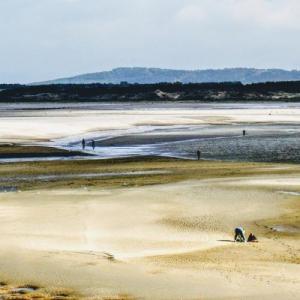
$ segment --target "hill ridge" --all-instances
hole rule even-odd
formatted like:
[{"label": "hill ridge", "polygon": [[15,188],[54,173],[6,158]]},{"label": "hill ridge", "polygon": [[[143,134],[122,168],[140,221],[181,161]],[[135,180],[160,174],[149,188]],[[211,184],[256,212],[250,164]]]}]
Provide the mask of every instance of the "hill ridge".
[{"label": "hill ridge", "polygon": [[269,69],[243,68],[233,68],[193,70],[170,69],[137,67],[119,67],[109,71],[81,74],[75,76],[34,83],[31,85],[52,84],[89,84],[93,83],[108,84],[118,84],[124,82],[132,84],[136,83],[141,84],[152,84],[165,82],[168,83],[180,82],[185,83],[196,83],[219,82],[234,82],[241,81],[243,84],[282,81],[295,81],[300,80],[300,70],[287,70],[275,68]]}]

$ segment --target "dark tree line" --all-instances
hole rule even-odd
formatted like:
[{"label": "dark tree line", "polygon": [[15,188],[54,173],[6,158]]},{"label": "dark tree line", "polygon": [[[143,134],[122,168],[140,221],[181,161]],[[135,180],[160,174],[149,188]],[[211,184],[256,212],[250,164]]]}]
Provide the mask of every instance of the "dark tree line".
[{"label": "dark tree line", "polygon": [[144,84],[130,84],[124,83],[116,85],[114,84],[67,84],[45,85],[12,85],[0,84],[0,101],[45,101],[49,100],[54,101],[89,101],[112,100],[162,100],[157,94],[157,90],[166,93],[177,93],[179,96],[178,100],[209,100],[214,98],[217,93],[227,93],[226,99],[239,100],[249,99],[249,94],[253,94],[253,100],[260,100],[264,97],[268,97],[273,93],[300,93],[300,81],[287,81],[285,82],[271,82],[251,84],[244,85],[239,82],[209,83],[188,83],[190,84],[174,83]]}]

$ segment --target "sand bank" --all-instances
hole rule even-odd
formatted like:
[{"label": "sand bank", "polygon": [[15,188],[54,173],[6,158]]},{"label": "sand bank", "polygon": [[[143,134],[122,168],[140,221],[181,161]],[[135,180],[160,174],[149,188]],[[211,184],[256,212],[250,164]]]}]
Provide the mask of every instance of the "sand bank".
[{"label": "sand bank", "polygon": [[42,110],[8,111],[1,112],[0,125],[0,142],[46,142],[50,140],[66,138],[75,138],[79,136],[92,136],[96,133],[98,136],[102,131],[123,130],[130,130],[144,126],[188,125],[219,124],[248,123],[298,123],[300,119],[300,108],[275,108],[243,109],[213,109],[194,108],[182,110],[174,109],[170,108],[145,110],[147,109],[131,110],[103,110],[99,109],[95,110],[68,109],[54,110]]}]

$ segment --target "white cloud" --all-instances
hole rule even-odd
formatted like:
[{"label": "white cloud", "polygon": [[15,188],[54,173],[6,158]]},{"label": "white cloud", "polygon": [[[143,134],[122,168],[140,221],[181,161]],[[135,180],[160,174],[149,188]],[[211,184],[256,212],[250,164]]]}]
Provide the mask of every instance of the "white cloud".
[{"label": "white cloud", "polygon": [[181,8],[177,15],[177,18],[182,21],[195,23],[208,22],[216,24],[225,24],[238,25],[244,24],[250,26],[267,27],[271,28],[275,26],[281,29],[287,28],[290,29],[300,29],[300,0],[221,0],[217,1],[205,0],[200,0],[198,1],[191,1]]},{"label": "white cloud", "polygon": [[195,22],[197,23],[205,20],[208,16],[208,14],[207,7],[204,7],[200,5],[192,4],[190,5],[184,6],[178,13],[176,17],[180,20],[186,22]]},{"label": "white cloud", "polygon": [[196,68],[238,66],[300,68],[300,42],[298,38],[300,27],[300,0],[295,0],[2,0],[0,4],[0,33],[1,37],[0,60],[1,70],[0,81],[10,81],[14,80],[29,81],[39,80],[85,72],[89,72],[121,66],[129,66],[133,65],[184,68]]},{"label": "white cloud", "polygon": [[282,29],[288,28],[289,29],[300,29],[300,19],[299,21],[300,13],[300,1],[290,0],[283,1],[281,0],[241,0],[239,1],[231,1],[233,7],[234,17],[238,20],[242,22],[252,22],[257,25],[271,28],[276,27]]}]

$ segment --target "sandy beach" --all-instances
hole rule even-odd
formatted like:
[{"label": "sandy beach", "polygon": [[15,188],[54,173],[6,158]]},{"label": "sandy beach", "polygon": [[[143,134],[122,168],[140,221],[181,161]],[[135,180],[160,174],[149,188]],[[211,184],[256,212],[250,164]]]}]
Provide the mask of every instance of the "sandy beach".
[{"label": "sandy beach", "polygon": [[42,0],[0,0],[1,63],[0,76],[0,300],[300,300],[300,40],[296,36],[300,30],[300,0]]},{"label": "sandy beach", "polygon": [[[177,160],[140,158],[140,159],[103,161],[53,162],[2,164],[0,168],[2,178],[11,177],[10,185],[18,187],[16,192],[0,193],[1,233],[0,270],[1,280],[14,288],[29,285],[38,287],[37,291],[25,292],[28,299],[37,293],[46,299],[250,299],[297,299],[300,294],[299,267],[300,229],[299,216],[300,168],[296,165],[281,165],[244,163],[198,162]],[[134,176],[122,176],[111,178],[83,178],[75,177],[64,179],[59,177],[43,182],[33,178],[31,182],[18,182],[17,175],[25,176],[95,172],[131,172],[141,170],[156,170],[156,174],[138,174]],[[242,224],[248,232],[253,231],[259,238],[258,244],[243,244],[233,243],[233,229]],[[66,291],[63,297],[57,298],[57,291]],[[284,231],[277,231],[275,226],[281,226]],[[13,288],[5,290],[11,293]]]}]

